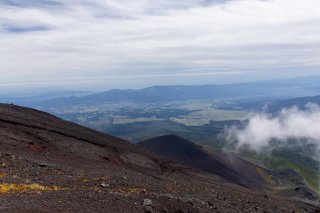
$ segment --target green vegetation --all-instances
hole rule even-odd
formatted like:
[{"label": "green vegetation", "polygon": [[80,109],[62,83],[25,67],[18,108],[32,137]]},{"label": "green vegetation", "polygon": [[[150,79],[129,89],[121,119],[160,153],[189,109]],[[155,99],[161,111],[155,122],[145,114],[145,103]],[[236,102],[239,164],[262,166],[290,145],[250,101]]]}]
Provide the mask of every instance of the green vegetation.
[{"label": "green vegetation", "polygon": [[[248,158],[254,159],[259,161],[267,167],[274,170],[281,170],[292,169],[299,173],[305,180],[310,187],[315,191],[320,192],[319,179],[320,181],[319,166],[319,162],[311,156],[315,156],[316,153],[311,154],[307,154],[309,148],[306,146],[299,146],[301,147],[293,146],[288,146],[284,148],[284,147],[274,149],[273,151],[268,154],[264,154],[258,153],[251,151],[245,150],[241,150],[241,155]],[[297,180],[295,179],[290,180],[296,184]]]}]

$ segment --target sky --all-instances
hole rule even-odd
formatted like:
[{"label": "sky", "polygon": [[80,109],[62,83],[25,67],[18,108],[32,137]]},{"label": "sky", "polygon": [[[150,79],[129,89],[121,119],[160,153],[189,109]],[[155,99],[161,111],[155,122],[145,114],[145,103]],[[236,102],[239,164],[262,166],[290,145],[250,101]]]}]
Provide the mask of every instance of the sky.
[{"label": "sky", "polygon": [[320,75],[320,0],[314,0],[160,0],[34,0],[0,0],[0,89],[57,87],[67,89],[98,90],[116,88],[140,88],[153,85],[182,84],[217,84],[316,75]]}]

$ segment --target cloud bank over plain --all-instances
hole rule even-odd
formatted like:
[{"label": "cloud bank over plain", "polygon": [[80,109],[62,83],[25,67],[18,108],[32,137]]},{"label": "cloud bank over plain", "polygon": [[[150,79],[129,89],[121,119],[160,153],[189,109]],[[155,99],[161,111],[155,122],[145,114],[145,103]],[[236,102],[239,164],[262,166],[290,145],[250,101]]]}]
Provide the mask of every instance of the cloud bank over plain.
[{"label": "cloud bank over plain", "polygon": [[[135,1],[123,0],[71,0],[67,1],[57,0],[2,0],[0,4],[0,71],[2,82],[15,85],[22,81],[32,83],[36,80],[53,79],[47,84],[59,84],[61,78],[69,79],[74,77],[91,78],[88,82],[93,82],[92,79],[110,78],[106,83],[117,80],[121,76],[139,75],[151,84],[162,84],[178,75],[182,82],[194,78],[199,73],[195,83],[209,83],[221,78],[235,81],[319,74],[320,62],[320,28],[316,27],[320,21],[320,2],[316,0],[270,0],[265,1],[257,0],[179,0],[175,1],[165,0],[139,0]],[[139,84],[144,83],[124,78],[117,84]],[[152,79],[147,76],[161,76]],[[67,83],[77,83],[76,79]],[[86,81],[77,82],[83,85]]]},{"label": "cloud bank over plain", "polygon": [[298,108],[294,107],[280,111],[278,115],[272,115],[264,113],[259,113],[251,115],[246,125],[242,128],[237,127],[235,126],[227,130],[226,134],[228,139],[236,142],[238,148],[246,145],[257,151],[262,151],[266,148],[270,147],[270,141],[277,141],[277,143],[285,143],[292,139],[300,139],[301,145],[305,143],[309,144],[313,144],[317,146],[320,151],[320,106],[315,104],[308,104],[305,110],[299,110]]}]

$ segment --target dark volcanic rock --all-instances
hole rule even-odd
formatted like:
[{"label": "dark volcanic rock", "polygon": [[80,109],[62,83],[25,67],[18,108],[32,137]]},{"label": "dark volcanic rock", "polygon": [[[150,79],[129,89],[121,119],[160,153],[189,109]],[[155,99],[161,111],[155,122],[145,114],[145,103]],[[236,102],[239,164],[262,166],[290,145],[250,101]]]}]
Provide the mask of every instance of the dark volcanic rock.
[{"label": "dark volcanic rock", "polygon": [[[231,182],[256,190],[268,192],[273,189],[279,193],[277,194],[289,195],[296,198],[308,200],[314,202],[320,201],[319,195],[308,188],[304,182],[304,180],[298,173],[293,170],[272,171],[251,162],[242,158],[238,155],[234,153],[227,152],[205,148],[176,135],[165,135],[140,142],[139,145],[159,155],[170,159],[196,169],[215,174]],[[291,181],[292,178],[298,179],[301,186],[297,189],[293,189]]]},{"label": "dark volcanic rock", "polygon": [[237,159],[233,156],[218,152],[213,151],[209,152],[197,144],[175,135],[166,135],[158,137],[138,143],[139,145],[153,152],[165,157],[184,164],[191,167],[215,174],[237,184],[253,188],[262,188],[261,186],[265,184],[264,180],[257,172],[257,166],[241,159]]},{"label": "dark volcanic rock", "polygon": [[[150,208],[146,209],[141,203],[146,197],[152,200],[152,212],[159,212],[164,211],[171,212],[236,212],[253,212],[258,207],[268,212],[273,212],[276,205],[278,212],[290,212],[293,208],[298,212],[316,212],[320,210],[317,206],[286,198],[269,195],[265,199],[264,194],[235,185],[229,183],[214,175],[194,170],[154,155],[138,146],[114,137],[103,134],[60,119],[43,112],[11,105],[0,105],[0,204],[1,212],[128,212],[139,212],[150,211]],[[109,187],[101,187],[101,183],[107,183]],[[212,205],[207,205],[209,200]],[[192,206],[188,201],[192,200]]]}]

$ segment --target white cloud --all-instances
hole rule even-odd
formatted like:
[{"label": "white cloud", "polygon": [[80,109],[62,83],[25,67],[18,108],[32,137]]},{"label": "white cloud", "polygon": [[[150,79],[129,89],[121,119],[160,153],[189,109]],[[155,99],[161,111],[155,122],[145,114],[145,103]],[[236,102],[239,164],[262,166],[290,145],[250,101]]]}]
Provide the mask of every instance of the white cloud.
[{"label": "white cloud", "polygon": [[288,109],[284,109],[276,116],[264,113],[252,114],[247,124],[243,129],[235,126],[227,130],[227,136],[229,140],[237,141],[237,146],[240,147],[244,145],[248,145],[252,148],[258,151],[262,151],[265,148],[270,146],[270,142],[275,140],[279,143],[287,142],[290,139],[302,139],[300,143],[309,143],[317,145],[320,149],[320,105],[310,104],[306,106],[306,110],[299,110],[298,108],[294,107]]},{"label": "white cloud", "polygon": [[[0,3],[0,72],[4,81],[30,80],[57,77],[87,76],[132,75],[138,74],[145,75],[161,71],[164,75],[190,69],[204,69],[219,73],[223,71],[230,73],[244,70],[259,73],[254,76],[261,76],[288,77],[300,75],[315,74],[314,68],[320,68],[320,28],[316,27],[320,21],[320,2],[316,0],[274,0],[270,1],[250,0],[237,0],[219,4],[213,4],[218,1],[193,0],[163,1],[140,0],[136,1],[120,0],[81,0],[59,1],[61,5],[49,5],[38,7],[35,3],[28,6],[16,6]],[[154,83],[166,83],[158,81],[154,78]],[[44,28],[49,30],[35,30]]]}]

